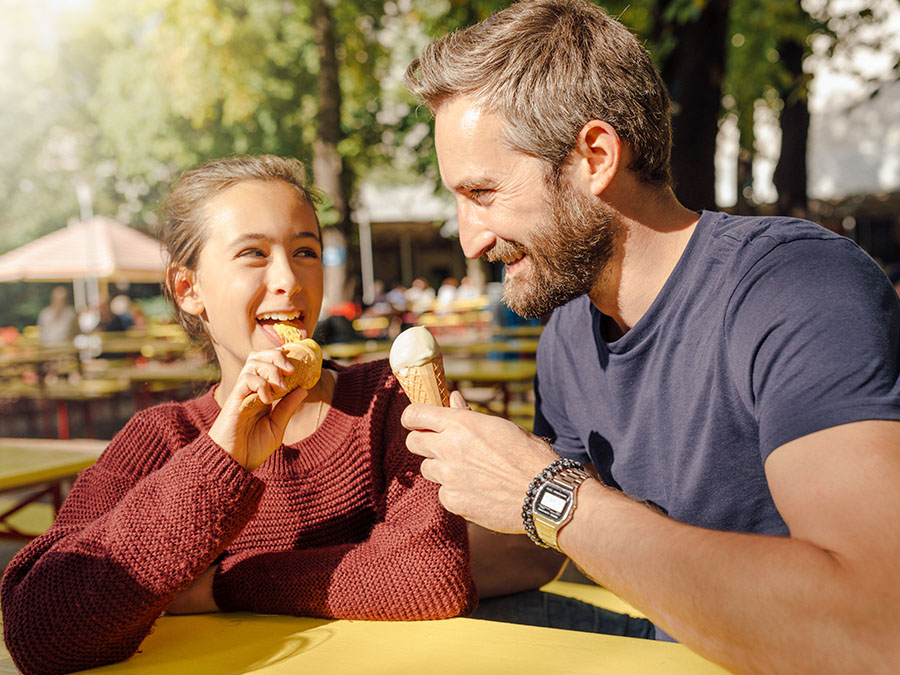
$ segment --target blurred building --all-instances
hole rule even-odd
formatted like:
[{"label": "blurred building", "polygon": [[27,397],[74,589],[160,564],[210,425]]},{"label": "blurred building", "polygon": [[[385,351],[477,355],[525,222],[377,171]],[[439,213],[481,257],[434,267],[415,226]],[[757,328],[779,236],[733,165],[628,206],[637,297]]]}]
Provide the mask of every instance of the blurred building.
[{"label": "blurred building", "polygon": [[415,278],[423,277],[436,289],[446,277],[460,278],[467,276],[483,288],[486,274],[491,274],[479,260],[471,261],[466,259],[459,247],[455,200],[445,191],[437,194],[433,185],[424,182],[412,185],[396,184],[388,185],[365,182],[360,187],[358,203],[353,216],[359,228],[364,301],[368,301],[374,280],[380,280],[388,289],[400,283],[408,288]]}]

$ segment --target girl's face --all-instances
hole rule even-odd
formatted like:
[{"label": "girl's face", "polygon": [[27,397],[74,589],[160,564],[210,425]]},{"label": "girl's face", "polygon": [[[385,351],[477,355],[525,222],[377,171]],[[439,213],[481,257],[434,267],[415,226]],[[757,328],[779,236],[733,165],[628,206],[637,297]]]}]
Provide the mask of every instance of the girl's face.
[{"label": "girl's face", "polygon": [[196,271],[182,271],[181,281],[176,284],[176,297],[183,310],[202,317],[213,343],[222,373],[222,386],[231,386],[250,353],[279,346],[283,343],[272,327],[276,321],[289,321],[310,337],[314,331],[321,307],[323,287],[322,249],[314,209],[295,188],[286,182],[253,180],[237,184],[217,195],[204,206],[204,214],[208,238],[199,256]]}]

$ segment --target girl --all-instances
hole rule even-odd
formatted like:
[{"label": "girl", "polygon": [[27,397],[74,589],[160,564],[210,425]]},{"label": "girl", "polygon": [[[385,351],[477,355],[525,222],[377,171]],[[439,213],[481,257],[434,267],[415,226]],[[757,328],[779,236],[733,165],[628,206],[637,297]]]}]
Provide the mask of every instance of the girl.
[{"label": "girl", "polygon": [[[1,588],[6,645],[24,673],[68,672],[122,660],[133,654],[160,614],[242,610],[333,618],[402,620],[443,618],[467,613],[475,603],[464,522],[440,508],[436,486],[419,475],[420,458],[408,453],[399,417],[408,402],[383,360],[344,368],[328,362],[317,386],[284,395],[283,377],[292,370],[272,325],[285,320],[311,335],[318,318],[323,291],[322,240],[311,193],[304,183],[301,163],[265,155],[212,162],[184,174],[167,201],[168,218],[163,238],[171,257],[165,283],[180,322],[192,336],[207,340],[221,369],[221,381],[197,400],[160,405],[137,413],[110,444],[95,466],[81,474],[52,528],[21,551],[7,569]],[[268,407],[241,411],[241,401],[255,391]]]}]

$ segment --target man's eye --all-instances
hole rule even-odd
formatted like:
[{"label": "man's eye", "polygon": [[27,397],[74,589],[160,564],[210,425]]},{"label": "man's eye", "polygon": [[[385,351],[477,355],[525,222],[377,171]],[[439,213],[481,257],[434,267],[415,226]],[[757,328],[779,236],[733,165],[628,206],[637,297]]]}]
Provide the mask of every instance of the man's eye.
[{"label": "man's eye", "polygon": [[491,194],[493,193],[493,190],[487,189],[469,189],[469,195],[472,200],[478,202],[483,202],[489,199]]}]

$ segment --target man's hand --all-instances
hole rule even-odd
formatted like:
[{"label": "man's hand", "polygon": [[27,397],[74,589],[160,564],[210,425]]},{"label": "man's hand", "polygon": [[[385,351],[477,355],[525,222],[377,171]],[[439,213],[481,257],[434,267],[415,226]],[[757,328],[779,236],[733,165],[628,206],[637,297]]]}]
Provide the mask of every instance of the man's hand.
[{"label": "man's hand", "polygon": [[400,421],[411,432],[406,440],[410,452],[426,457],[421,466],[422,477],[441,484],[439,495],[441,503],[450,511],[491,530],[507,533],[524,533],[521,511],[526,489],[535,476],[558,457],[549,444],[507,420],[466,409],[459,393],[454,391],[449,408],[418,404],[407,406]]}]

